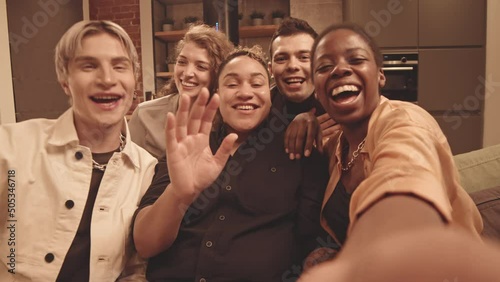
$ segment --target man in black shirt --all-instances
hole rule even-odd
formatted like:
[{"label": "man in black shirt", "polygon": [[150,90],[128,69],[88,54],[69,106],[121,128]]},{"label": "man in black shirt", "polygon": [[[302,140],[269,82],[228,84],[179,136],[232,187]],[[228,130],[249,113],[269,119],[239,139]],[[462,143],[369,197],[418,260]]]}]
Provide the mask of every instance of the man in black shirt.
[{"label": "man in black shirt", "polygon": [[[310,54],[313,43],[318,34],[314,30],[306,21],[291,17],[283,21],[272,36],[269,49],[271,59],[268,65],[270,72],[273,76],[276,86],[272,89],[273,101],[273,107],[284,113],[290,121],[295,120],[288,128],[285,138],[285,147],[290,154],[290,159],[299,158],[304,150],[304,156],[309,156],[314,138],[320,144],[321,137],[330,137],[337,129],[335,123],[325,112],[319,101],[315,98],[310,61]],[[316,115],[320,123],[313,123]],[[312,132],[322,133],[322,135],[314,134]],[[308,134],[309,139],[305,140]]]}]

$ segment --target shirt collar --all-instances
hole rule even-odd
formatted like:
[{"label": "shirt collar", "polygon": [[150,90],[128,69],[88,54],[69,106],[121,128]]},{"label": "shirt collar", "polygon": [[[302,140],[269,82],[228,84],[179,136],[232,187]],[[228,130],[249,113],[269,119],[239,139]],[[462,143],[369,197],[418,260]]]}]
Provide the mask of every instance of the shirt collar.
[{"label": "shirt collar", "polygon": [[[74,123],[74,112],[72,107],[65,112],[57,119],[55,124],[48,130],[52,130],[47,134],[49,135],[48,142],[49,145],[58,146],[64,146],[69,145],[72,147],[76,147],[80,144]],[[130,133],[126,119],[124,116],[122,127],[122,134],[125,130],[126,142],[125,146],[122,152],[130,162],[135,166],[133,167],[139,168],[139,155],[138,150],[135,150],[132,148],[133,144],[130,135]]]}]

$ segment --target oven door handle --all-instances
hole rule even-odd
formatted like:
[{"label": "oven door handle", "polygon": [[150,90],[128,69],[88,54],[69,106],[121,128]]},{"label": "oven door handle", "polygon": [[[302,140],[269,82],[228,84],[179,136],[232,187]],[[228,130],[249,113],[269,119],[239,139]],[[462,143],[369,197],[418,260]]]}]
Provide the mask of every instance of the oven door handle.
[{"label": "oven door handle", "polygon": [[409,66],[404,66],[406,67],[383,67],[382,69],[385,71],[409,71],[413,70],[413,67]]}]

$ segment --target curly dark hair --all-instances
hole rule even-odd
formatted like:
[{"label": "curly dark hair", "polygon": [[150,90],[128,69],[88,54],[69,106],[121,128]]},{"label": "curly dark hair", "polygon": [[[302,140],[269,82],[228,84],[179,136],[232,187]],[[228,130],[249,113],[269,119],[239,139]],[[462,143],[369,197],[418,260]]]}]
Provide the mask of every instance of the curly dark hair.
[{"label": "curly dark hair", "polygon": [[255,45],[251,47],[244,47],[240,46],[236,47],[233,51],[232,50],[221,64],[217,76],[216,85],[215,89],[218,89],[218,79],[224,68],[230,61],[237,57],[244,56],[250,57],[252,59],[258,62],[263,66],[266,71],[269,84],[271,80],[270,74],[267,65],[267,61],[268,63],[267,57],[263,51],[262,47],[259,45]]}]

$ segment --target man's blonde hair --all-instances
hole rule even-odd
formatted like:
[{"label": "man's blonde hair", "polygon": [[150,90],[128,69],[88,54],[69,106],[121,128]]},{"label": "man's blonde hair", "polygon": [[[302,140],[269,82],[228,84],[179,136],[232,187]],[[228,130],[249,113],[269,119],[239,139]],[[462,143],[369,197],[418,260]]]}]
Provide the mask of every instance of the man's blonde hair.
[{"label": "man's blonde hair", "polygon": [[57,44],[55,50],[55,63],[57,78],[60,83],[66,81],[68,76],[68,65],[70,60],[74,58],[77,49],[81,47],[83,39],[87,36],[105,33],[115,37],[122,43],[132,63],[134,75],[137,83],[140,72],[140,66],[137,52],[132,40],[124,29],[114,22],[103,20],[93,20],[91,21],[81,21],[75,24],[66,31]]}]

